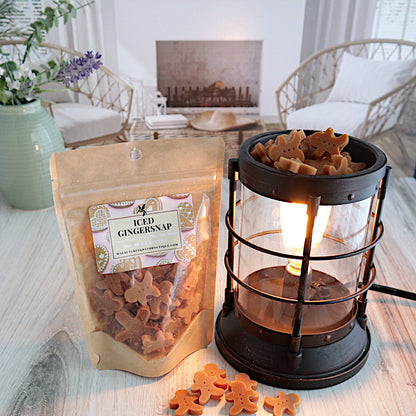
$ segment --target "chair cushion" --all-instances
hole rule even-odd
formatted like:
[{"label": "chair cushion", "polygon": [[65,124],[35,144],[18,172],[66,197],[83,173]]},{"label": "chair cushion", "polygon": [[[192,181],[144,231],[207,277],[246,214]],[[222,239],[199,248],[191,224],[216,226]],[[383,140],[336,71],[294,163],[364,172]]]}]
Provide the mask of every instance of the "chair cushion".
[{"label": "chair cushion", "polygon": [[42,90],[48,90],[45,92],[39,93],[37,96],[41,99],[48,101],[55,102],[53,103],[72,102],[73,100],[73,95],[72,91],[67,88],[61,83],[56,82],[52,82],[44,85]]},{"label": "chair cushion", "polygon": [[397,87],[411,78],[413,70],[416,64],[416,60],[382,61],[373,60],[355,56],[344,51],[339,71],[335,83],[328,97],[328,101],[344,101],[362,103],[369,103],[387,93]]},{"label": "chair cushion", "polygon": [[346,133],[352,136],[356,136],[363,125],[368,107],[368,104],[344,102],[326,102],[303,108],[297,111],[290,113],[287,118],[287,129],[302,129],[325,130],[329,127],[332,127],[336,133]]},{"label": "chair cushion", "polygon": [[122,126],[122,119],[120,114],[114,111],[86,104],[70,103],[57,103],[52,105],[52,109],[55,121],[61,131],[66,144],[71,144],[83,140],[87,140],[119,132]]}]

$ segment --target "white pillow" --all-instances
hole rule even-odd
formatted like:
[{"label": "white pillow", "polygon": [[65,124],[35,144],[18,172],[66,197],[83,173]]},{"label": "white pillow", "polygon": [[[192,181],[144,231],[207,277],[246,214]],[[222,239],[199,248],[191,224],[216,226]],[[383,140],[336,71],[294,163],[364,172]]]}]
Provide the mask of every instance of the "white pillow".
[{"label": "white pillow", "polygon": [[289,114],[287,118],[287,130],[300,129],[325,130],[329,127],[332,127],[336,133],[345,134],[357,137],[364,123],[366,114],[368,109],[368,104],[347,102],[325,102],[303,108]]},{"label": "white pillow", "polygon": [[416,65],[416,60],[383,61],[371,60],[354,56],[346,52],[344,52],[340,66],[340,70],[336,79],[335,84],[328,97],[327,101],[345,101],[363,103],[369,103],[397,87],[411,78],[412,72]]}]

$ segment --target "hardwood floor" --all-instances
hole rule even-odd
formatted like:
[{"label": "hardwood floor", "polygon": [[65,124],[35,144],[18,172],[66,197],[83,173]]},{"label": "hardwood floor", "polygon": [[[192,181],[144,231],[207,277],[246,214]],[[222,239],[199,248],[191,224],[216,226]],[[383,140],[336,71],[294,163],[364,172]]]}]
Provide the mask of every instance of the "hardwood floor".
[{"label": "hardwood floor", "polygon": [[393,177],[413,177],[416,164],[416,136],[411,136],[405,133],[399,128],[397,128],[379,135],[370,139],[369,142],[376,145],[386,153],[388,159],[388,163],[392,168],[392,173]]}]

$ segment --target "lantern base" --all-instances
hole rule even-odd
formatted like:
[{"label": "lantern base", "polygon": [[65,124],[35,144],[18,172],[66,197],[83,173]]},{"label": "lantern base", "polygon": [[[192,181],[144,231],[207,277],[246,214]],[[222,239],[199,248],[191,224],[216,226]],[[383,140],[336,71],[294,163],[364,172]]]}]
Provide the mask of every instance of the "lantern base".
[{"label": "lantern base", "polygon": [[215,330],[215,341],[220,352],[227,361],[238,370],[246,373],[259,382],[274,386],[293,389],[312,389],[328,387],[341,383],[356,374],[364,365],[367,359],[371,342],[370,332],[367,328],[363,329],[354,317],[350,324],[351,330],[344,336],[334,342],[323,345],[302,347],[299,354],[290,353],[287,345],[282,345],[281,340],[286,334],[275,332],[277,342],[273,342],[270,330],[259,327],[257,334],[247,330],[247,325],[242,319],[236,317],[235,304],[233,309],[226,313],[221,312],[217,318]]}]

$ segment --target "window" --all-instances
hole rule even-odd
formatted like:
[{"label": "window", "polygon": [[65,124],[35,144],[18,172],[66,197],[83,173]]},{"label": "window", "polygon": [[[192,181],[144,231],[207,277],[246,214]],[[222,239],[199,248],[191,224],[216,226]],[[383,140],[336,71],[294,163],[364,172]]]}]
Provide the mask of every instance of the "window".
[{"label": "window", "polygon": [[[48,0],[14,0],[16,8],[21,12],[13,17],[13,23],[16,29],[26,31],[29,27],[30,23],[37,19],[40,15],[44,8],[44,4]],[[37,51],[37,56],[45,56],[48,54],[47,50],[43,48],[39,48]],[[42,30],[42,36],[44,42],[46,39],[46,33]]]},{"label": "window", "polygon": [[35,20],[43,9],[43,0],[15,0],[17,8],[21,11],[21,15],[14,17],[17,26],[23,28],[28,27],[31,22]]},{"label": "window", "polygon": [[416,0],[377,0],[375,16],[373,28],[373,38],[391,38],[407,40],[416,42]]}]

